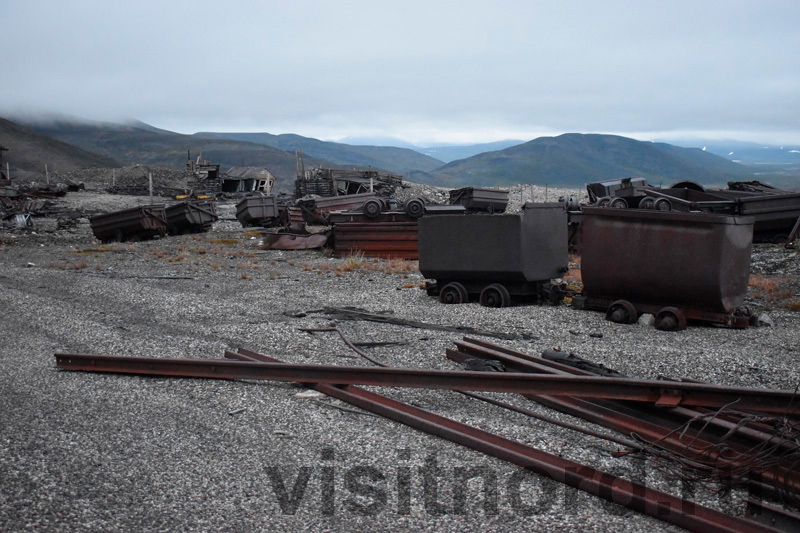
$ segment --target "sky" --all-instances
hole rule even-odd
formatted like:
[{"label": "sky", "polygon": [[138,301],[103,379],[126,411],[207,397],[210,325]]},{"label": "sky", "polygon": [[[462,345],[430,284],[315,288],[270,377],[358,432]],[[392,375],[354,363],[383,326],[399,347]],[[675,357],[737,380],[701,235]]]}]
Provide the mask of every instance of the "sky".
[{"label": "sky", "polygon": [[133,118],[176,132],[221,131],[292,133],[324,139],[377,136],[397,138],[423,145],[533,138],[569,132],[621,134],[641,139],[687,138],[738,139],[777,144],[800,144],[800,1],[772,1],[502,1],[373,0],[153,1],[0,0],[0,116],[11,117],[42,113],[62,113],[94,120],[116,121]]}]

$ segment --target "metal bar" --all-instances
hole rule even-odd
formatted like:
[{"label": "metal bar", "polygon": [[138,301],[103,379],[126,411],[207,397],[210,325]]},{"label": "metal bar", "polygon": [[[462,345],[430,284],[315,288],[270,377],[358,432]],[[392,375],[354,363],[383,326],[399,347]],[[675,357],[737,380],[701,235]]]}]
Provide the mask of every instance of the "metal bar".
[{"label": "metal bar", "polygon": [[[425,432],[525,468],[539,474],[634,510],[693,531],[714,532],[773,531],[768,527],[696,504],[573,461],[568,460],[505,438],[353,386],[339,387],[327,384],[309,383],[310,387],[322,393]],[[246,350],[240,350],[240,354],[252,360],[276,363],[276,359]],[[238,355],[226,351],[226,357]]]},{"label": "metal bar", "polygon": [[751,519],[787,533],[800,531],[800,515],[785,510],[761,501],[750,499],[746,499],[746,508],[747,516]]},{"label": "metal bar", "polygon": [[719,386],[693,383],[594,377],[588,376],[541,375],[522,373],[511,373],[428,370],[396,368],[373,368],[300,364],[254,364],[245,362],[105,356],[101,355],[56,354],[57,364],[60,369],[152,375],[176,375],[204,378],[231,379],[254,379],[280,381],[370,385],[379,386],[518,393],[631,400],[645,402],[656,402],[666,394],[681,394],[681,404],[720,407],[736,402],[737,408],[769,412],[785,413],[797,410],[799,401],[791,391]]}]

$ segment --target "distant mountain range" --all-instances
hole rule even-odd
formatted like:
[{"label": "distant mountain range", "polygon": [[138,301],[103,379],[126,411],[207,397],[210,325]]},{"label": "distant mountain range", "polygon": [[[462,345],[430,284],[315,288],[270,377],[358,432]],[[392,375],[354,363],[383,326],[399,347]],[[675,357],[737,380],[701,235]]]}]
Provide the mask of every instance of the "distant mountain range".
[{"label": "distant mountain range", "polygon": [[732,140],[675,139],[664,141],[679,146],[690,146],[701,147],[706,151],[745,165],[785,165],[789,164],[800,165],[800,145],[770,145],[744,141]]},{"label": "distant mountain range", "polygon": [[[405,148],[385,146],[365,146],[326,141],[290,134],[206,132],[188,135],[163,130],[138,121],[121,124],[60,118],[56,120],[27,120],[24,127],[5,120],[0,121],[0,144],[11,150],[3,155],[13,166],[43,170],[44,163],[66,169],[96,166],[114,166],[137,163],[182,168],[190,151],[193,159],[200,153],[224,170],[234,166],[264,166],[285,183],[292,182],[295,176],[295,150],[302,149],[306,168],[317,165],[339,168],[372,168],[400,174],[411,181],[449,187],[474,186],[506,186],[521,183],[557,186],[580,187],[588,182],[632,176],[642,176],[655,184],[689,180],[708,185],[755,179],[800,189],[800,171],[791,166],[752,167],[738,164],[713,153],[711,148],[687,148],[665,143],[643,142],[621,136],[571,133],[553,137],[541,137],[528,142],[506,141],[469,146],[430,147],[431,153],[445,159],[476,150],[480,153],[448,162]],[[796,155],[790,150],[785,150],[786,157]]]},{"label": "distant mountain range", "polygon": [[285,134],[275,135],[267,133],[226,133],[203,132],[193,135],[199,138],[222,139],[249,142],[263,145],[294,153],[295,150],[302,149],[303,153],[338,165],[380,168],[404,175],[413,170],[431,171],[441,166],[444,162],[422,154],[414,150],[389,146],[367,146],[346,144],[315,139],[293,134]]},{"label": "distant mountain range", "polygon": [[464,159],[454,161],[434,171],[429,178],[449,187],[470,184],[477,186],[504,185],[527,183],[543,185],[580,186],[588,182],[632,176],[642,176],[655,183],[690,180],[705,184],[724,183],[728,181],[753,179],[753,170],[699,149],[677,147],[669,144],[645,142],[615,135],[583,134],[572,133],[553,137],[543,137],[501,150],[483,153]]}]

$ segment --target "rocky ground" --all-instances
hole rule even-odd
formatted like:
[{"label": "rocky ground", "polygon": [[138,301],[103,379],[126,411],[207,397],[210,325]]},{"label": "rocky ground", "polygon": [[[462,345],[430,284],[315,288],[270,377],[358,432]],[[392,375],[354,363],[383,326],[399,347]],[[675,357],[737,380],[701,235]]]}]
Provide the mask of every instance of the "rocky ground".
[{"label": "rocky ground", "polygon": [[[550,347],[570,351],[637,378],[686,377],[722,384],[792,389],[798,386],[800,316],[797,251],[771,245],[755,247],[748,305],[767,310],[774,326],[741,330],[698,325],[676,334],[606,322],[602,313],[575,310],[567,306],[520,306],[493,310],[476,304],[444,306],[419,288],[424,280],[412,262],[332,257],[322,252],[261,251],[258,231],[242,229],[235,219],[233,201],[219,205],[222,218],[209,233],[103,246],[93,237],[86,218],[70,229],[59,229],[54,219],[35,219],[34,229],[0,231],[0,406],[0,529],[7,531],[363,530],[508,531],[549,529],[639,531],[671,529],[663,523],[613,505],[451,443],[435,438],[288,384],[156,378],[62,372],[55,369],[54,352],[214,359],[228,349],[249,348],[288,362],[365,365],[334,333],[305,333],[299,329],[338,326],[352,342],[388,342],[364,350],[394,367],[454,369],[444,355],[459,333],[356,321],[338,321],[318,311],[325,307],[353,306],[425,322],[500,332],[517,340],[486,339],[535,355]],[[389,389],[387,395],[443,415],[679,495],[682,486],[638,459],[611,457],[618,446],[470,400],[451,392]],[[64,196],[64,208],[109,211],[148,202],[149,198],[109,195],[90,190]],[[476,466],[496,477],[496,509],[488,506],[478,478],[468,482],[465,500],[459,498],[459,472]],[[740,515],[743,495],[736,491],[724,497],[700,489],[694,500]],[[571,192],[524,187],[512,188],[512,203],[519,205],[529,197],[552,200]],[[402,193],[435,199],[444,192],[421,187]],[[542,412],[554,413],[521,399],[510,400]],[[422,482],[426,476],[437,480],[438,494]],[[408,473],[412,478],[407,493],[399,479]]]}]

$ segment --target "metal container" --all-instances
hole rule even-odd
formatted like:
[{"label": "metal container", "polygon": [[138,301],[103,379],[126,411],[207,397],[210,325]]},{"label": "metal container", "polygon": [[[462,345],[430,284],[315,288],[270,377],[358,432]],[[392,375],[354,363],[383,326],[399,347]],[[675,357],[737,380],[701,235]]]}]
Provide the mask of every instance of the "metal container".
[{"label": "metal container", "polygon": [[425,277],[443,281],[516,282],[530,282],[559,278],[568,267],[567,237],[567,214],[562,205],[557,203],[542,204],[526,204],[521,213],[504,215],[470,214],[459,216],[424,216],[419,221],[419,237],[420,271]]},{"label": "metal container", "polygon": [[377,197],[377,193],[362,193],[355,194],[335,196],[315,199],[316,208],[321,213],[325,213],[334,211],[351,210],[357,209],[363,206],[366,201]]},{"label": "metal container", "polygon": [[451,190],[449,203],[452,205],[462,205],[470,211],[484,211],[492,213],[496,212],[501,213],[505,211],[508,203],[508,191],[482,188],[465,187],[460,189]]},{"label": "metal container", "polygon": [[253,195],[242,198],[236,205],[236,217],[243,227],[256,226],[264,226],[269,225],[274,221],[278,219],[279,213],[279,209],[276,197],[274,196]]},{"label": "metal container", "polygon": [[167,230],[170,235],[175,235],[183,233],[204,232],[209,230],[215,221],[219,218],[216,213],[215,202],[206,200],[207,201],[185,201],[174,204],[166,208],[167,224]]},{"label": "metal container", "polygon": [[104,242],[145,239],[167,235],[167,219],[164,205],[150,205],[137,207],[95,216],[89,218],[90,224],[95,237]]},{"label": "metal container", "polygon": [[[585,295],[589,300],[606,301],[627,300],[640,310],[649,306],[661,307],[672,306],[702,313],[730,314],[741,304],[747,292],[754,220],[750,217],[604,208],[584,208],[581,271]],[[703,318],[689,313],[687,318]]]}]

